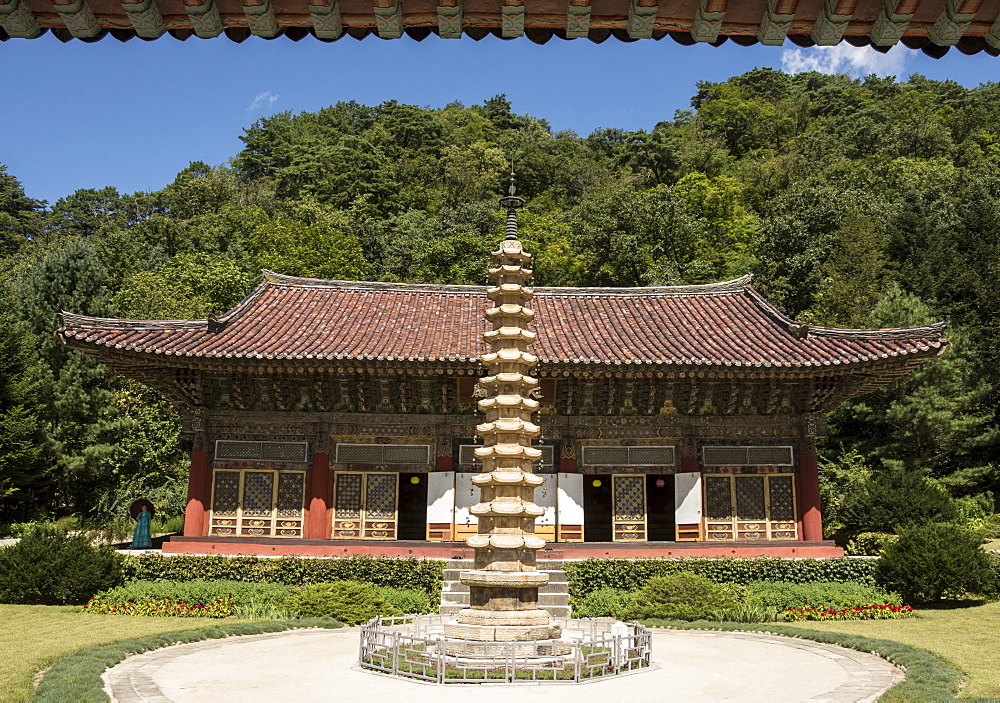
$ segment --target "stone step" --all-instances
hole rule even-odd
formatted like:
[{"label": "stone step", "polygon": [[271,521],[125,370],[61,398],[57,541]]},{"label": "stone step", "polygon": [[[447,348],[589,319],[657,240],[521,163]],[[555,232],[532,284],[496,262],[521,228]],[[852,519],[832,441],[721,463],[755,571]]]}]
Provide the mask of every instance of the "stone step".
[{"label": "stone step", "polygon": [[[569,595],[565,593],[554,593],[546,594],[540,593],[538,597],[538,601],[540,605],[569,605]],[[469,593],[442,593],[441,604],[462,605],[467,608],[469,604]]]},{"label": "stone step", "polygon": [[[468,594],[470,591],[469,586],[458,581],[444,581],[441,593]],[[538,592],[548,594],[560,594],[558,593],[568,594],[567,583],[551,582],[538,588]]]},{"label": "stone step", "polygon": [[[561,570],[564,562],[560,559],[539,559],[536,564],[537,570]],[[472,569],[474,566],[474,560],[470,559],[453,559],[448,561],[446,570],[451,570],[455,569],[462,570]]]},{"label": "stone step", "polygon": [[[567,578],[565,572],[561,570],[538,569],[540,571],[549,574],[549,583],[567,583]],[[444,581],[460,581],[460,574],[463,569],[446,569],[443,573]]]}]

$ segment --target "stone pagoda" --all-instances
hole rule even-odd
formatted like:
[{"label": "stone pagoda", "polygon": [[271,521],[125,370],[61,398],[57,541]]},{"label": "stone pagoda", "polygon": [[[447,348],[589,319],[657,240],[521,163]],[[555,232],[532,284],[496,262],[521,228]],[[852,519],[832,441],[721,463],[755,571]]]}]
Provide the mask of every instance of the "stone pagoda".
[{"label": "stone pagoda", "polygon": [[541,458],[541,450],[530,446],[541,430],[531,419],[538,408],[539,381],[529,374],[538,359],[526,350],[535,339],[535,333],[527,329],[535,314],[527,305],[533,294],[530,287],[532,254],[525,252],[518,236],[516,211],[526,202],[515,195],[513,172],[508,196],[500,200],[501,207],[507,210],[506,235],[498,251],[491,253],[490,283],[486,295],[493,304],[485,313],[493,329],[483,335],[491,350],[479,359],[489,374],[479,380],[480,392],[485,396],[477,402],[486,419],[475,428],[484,445],[474,450],[482,465],[482,472],[471,479],[480,489],[480,502],[469,509],[478,519],[478,533],[465,540],[475,551],[475,569],[461,573],[461,581],[470,587],[470,608],[461,610],[456,621],[447,625],[444,632],[448,638],[487,642],[511,642],[546,640],[560,637],[560,627],[552,624],[548,613],[538,607],[538,589],[548,582],[548,575],[536,570],[536,552],[546,544],[535,533],[535,520],[545,511],[534,503],[534,491],[544,480],[534,473],[534,464]]}]

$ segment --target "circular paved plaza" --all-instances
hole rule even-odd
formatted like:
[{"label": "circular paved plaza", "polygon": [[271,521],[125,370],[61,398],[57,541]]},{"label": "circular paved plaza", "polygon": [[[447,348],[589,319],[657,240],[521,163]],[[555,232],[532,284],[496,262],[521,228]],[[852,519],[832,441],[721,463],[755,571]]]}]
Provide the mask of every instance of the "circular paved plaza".
[{"label": "circular paved plaza", "polygon": [[273,702],[310,700],[347,701],[371,700],[380,703],[510,703],[538,703],[564,699],[579,703],[606,703],[614,699],[642,703],[670,701],[740,701],[770,703],[813,701],[872,701],[903,676],[897,668],[876,656],[812,641],[749,633],[653,630],[653,669],[613,679],[580,684],[426,684],[372,673],[358,668],[359,632],[355,627],[336,630],[301,630],[182,644],[131,657],[104,673],[105,686],[113,701],[175,703],[208,701]]}]

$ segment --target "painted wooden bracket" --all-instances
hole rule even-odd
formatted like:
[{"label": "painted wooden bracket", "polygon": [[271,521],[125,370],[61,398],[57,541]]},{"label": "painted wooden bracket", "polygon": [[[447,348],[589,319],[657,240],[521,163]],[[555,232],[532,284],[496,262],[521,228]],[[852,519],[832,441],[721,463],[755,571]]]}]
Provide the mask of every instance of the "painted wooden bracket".
[{"label": "painted wooden bracket", "polygon": [[795,3],[789,3],[789,7],[779,7],[779,3],[784,4],[781,0],[767,0],[766,9],[756,36],[763,45],[779,46],[783,44],[794,18],[795,10]]},{"label": "painted wooden bracket", "polygon": [[[725,16],[726,2],[719,3],[708,0],[699,0],[698,7],[692,23],[691,32],[692,38],[698,42],[713,42],[717,41]],[[710,7],[715,10],[715,6],[721,7],[717,11],[710,11]]]},{"label": "painted wooden bracket", "polygon": [[401,0],[394,0],[391,5],[385,6],[375,5],[374,10],[377,30],[379,37],[386,39],[391,38],[401,38],[403,31],[403,20],[401,8]]},{"label": "painted wooden bracket", "polygon": [[826,46],[836,45],[840,43],[844,33],[853,16],[854,3],[845,3],[841,0],[825,0],[822,12],[818,15],[814,25],[811,37],[817,45]]},{"label": "painted wooden bracket", "polygon": [[591,15],[591,7],[590,0],[585,0],[585,4],[574,4],[574,0],[569,0],[566,17],[566,38],[587,38],[589,34]]},{"label": "painted wooden bracket", "polygon": [[986,41],[992,48],[1000,49],[1000,14],[998,16],[985,36]]},{"label": "painted wooden bracket", "polygon": [[53,4],[56,10],[73,37],[81,39],[90,39],[100,34],[101,28],[86,0],[74,0],[67,4]]},{"label": "painted wooden bracket", "polygon": [[525,9],[523,4],[508,4],[505,1],[501,6],[501,32],[503,37],[508,38],[513,38],[523,36],[524,32]]},{"label": "painted wooden bracket", "polygon": [[927,37],[938,46],[951,46],[957,44],[968,26],[974,20],[982,0],[948,0],[945,9],[938,18]]},{"label": "painted wooden bracket", "polygon": [[136,2],[122,2],[122,7],[136,31],[137,36],[146,39],[156,39],[163,35],[167,29],[163,18],[154,0],[140,0]]},{"label": "painted wooden bracket", "polygon": [[453,5],[442,4],[442,0],[439,0],[437,7],[438,25],[439,35],[443,38],[461,38],[463,30],[463,18],[461,0],[448,0],[456,3]]},{"label": "painted wooden bracket", "polygon": [[0,24],[9,36],[16,38],[35,38],[40,34],[41,30],[33,13],[27,6],[26,0],[11,0],[5,3],[0,2]]},{"label": "painted wooden bracket", "polygon": [[883,7],[870,32],[870,38],[873,43],[879,46],[891,46],[897,44],[902,37],[914,15],[912,12],[898,12],[897,10],[906,4],[908,0],[885,0]]},{"label": "painted wooden bracket", "polygon": [[185,1],[185,9],[191,22],[195,35],[200,38],[211,38],[219,36],[224,29],[220,14],[214,0],[205,0],[200,4],[189,4]]},{"label": "painted wooden bracket", "polygon": [[309,7],[311,19],[316,36],[322,39],[336,39],[342,34],[343,30],[342,18],[338,0],[332,0],[327,4],[320,4],[323,0],[311,0]]},{"label": "painted wooden bracket", "polygon": [[271,2],[271,0],[263,0],[262,4],[243,4],[243,8],[251,34],[265,38],[272,38],[278,35],[279,29]]},{"label": "painted wooden bracket", "polygon": [[636,39],[651,38],[654,27],[655,21],[659,8],[657,3],[650,5],[639,5],[639,0],[631,0],[629,10],[627,22],[627,30],[630,37]]}]

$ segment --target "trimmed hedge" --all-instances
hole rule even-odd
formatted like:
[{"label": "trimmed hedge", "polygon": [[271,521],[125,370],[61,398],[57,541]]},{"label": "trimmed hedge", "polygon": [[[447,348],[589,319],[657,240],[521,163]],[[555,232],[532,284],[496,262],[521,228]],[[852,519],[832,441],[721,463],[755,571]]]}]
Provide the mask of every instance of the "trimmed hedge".
[{"label": "trimmed hedge", "polygon": [[[957,669],[929,653],[891,640],[877,639],[854,635],[813,630],[777,625],[767,625],[766,629],[737,623],[714,623],[661,620],[647,620],[642,622],[648,626],[676,629],[753,632],[791,636],[846,647],[862,652],[873,653],[904,669],[906,674],[905,680],[897,684],[879,698],[880,703],[905,703],[955,700],[964,677]],[[969,701],[992,699],[962,699]]]},{"label": "trimmed hedge", "polygon": [[42,703],[64,703],[69,700],[78,703],[107,703],[108,697],[104,690],[102,675],[105,670],[119,663],[129,656],[173,645],[234,636],[279,632],[292,629],[316,628],[335,629],[342,627],[341,623],[325,618],[314,619],[251,623],[216,627],[170,633],[126,640],[82,650],[57,660],[53,666],[45,672],[35,691],[32,700]]},{"label": "trimmed hedge", "polygon": [[733,583],[745,585],[757,581],[805,583],[818,582],[854,582],[875,586],[874,575],[876,560],[844,558],[806,559],[790,560],[770,557],[752,558],[731,558],[696,557],[692,558],[630,559],[592,559],[564,564],[571,596],[579,599],[600,588],[609,587],[625,591],[638,591],[652,578],[666,576],[684,571],[698,574],[718,583]]},{"label": "trimmed hedge", "polygon": [[356,581],[400,589],[415,589],[425,592],[433,605],[439,602],[446,561],[409,558],[378,558],[362,556],[326,559],[288,556],[276,559],[251,556],[189,555],[168,556],[156,554],[126,555],[123,564],[123,576],[126,581],[158,581],[229,580],[256,583],[277,583],[293,586],[298,586],[339,581]]}]

